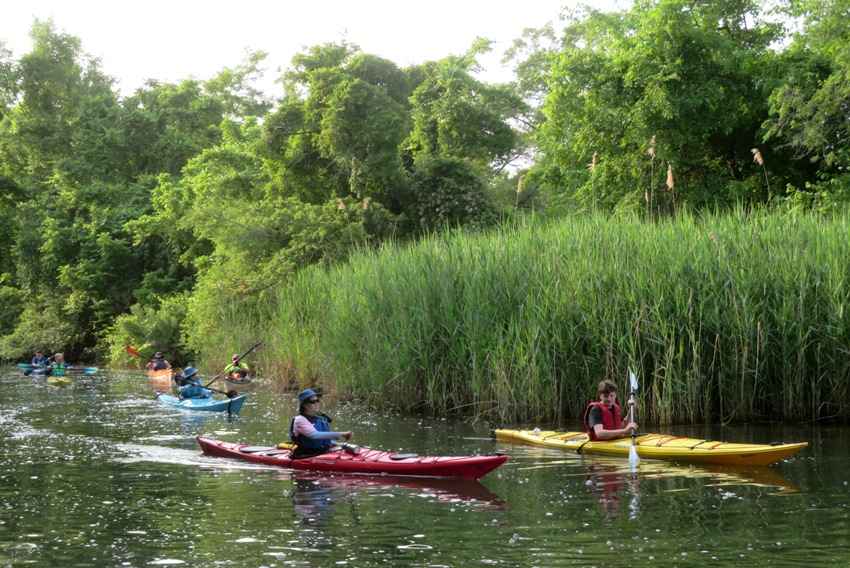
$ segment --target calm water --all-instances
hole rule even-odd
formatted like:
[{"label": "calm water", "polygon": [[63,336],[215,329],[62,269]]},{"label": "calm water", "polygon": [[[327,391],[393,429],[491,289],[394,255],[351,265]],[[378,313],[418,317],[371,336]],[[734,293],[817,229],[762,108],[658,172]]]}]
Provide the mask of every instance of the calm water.
[{"label": "calm water", "polygon": [[734,469],[692,467],[643,461],[635,473],[629,471],[628,462],[494,442],[482,424],[379,415],[327,401],[325,408],[342,430],[354,425],[358,444],[422,454],[471,454],[507,450],[510,462],[479,482],[306,475],[279,469],[250,467],[201,455],[193,436],[204,435],[265,446],[283,440],[294,405],[293,396],[262,385],[250,396],[239,418],[178,411],[155,401],[151,381],[141,374],[111,373],[81,377],[64,390],[24,376],[14,368],[0,370],[0,394],[6,406],[0,416],[0,566],[148,566],[184,564],[194,566],[683,566],[687,565],[800,566],[850,565],[850,428],[796,427],[675,428],[672,433],[741,442],[810,441],[811,446],[791,459],[768,468]]}]

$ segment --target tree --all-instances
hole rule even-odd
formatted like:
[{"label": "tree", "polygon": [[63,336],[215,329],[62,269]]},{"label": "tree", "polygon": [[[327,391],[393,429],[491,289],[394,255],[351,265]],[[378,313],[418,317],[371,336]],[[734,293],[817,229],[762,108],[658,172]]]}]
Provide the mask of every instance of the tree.
[{"label": "tree", "polygon": [[850,98],[850,33],[846,25],[846,17],[850,9],[850,0],[836,0],[831,2],[806,1],[789,3],[785,14],[802,22],[802,30],[793,35],[793,40],[782,55],[777,84],[770,97],[770,119],[766,121],[768,142],[790,150],[794,158],[810,164],[817,170],[808,182],[801,180],[795,183],[797,189],[813,194],[826,201],[850,199],[850,175],[846,172],[850,164],[850,108],[847,103]]},{"label": "tree", "polygon": [[513,152],[518,142],[517,134],[510,124],[511,120],[525,112],[528,108],[513,89],[506,86],[491,86],[475,79],[472,73],[480,67],[475,57],[490,50],[490,42],[478,39],[463,57],[450,56],[438,62],[427,62],[415,71],[419,79],[411,97],[413,127],[405,146],[414,162],[439,157],[449,157],[469,160],[478,165],[482,172],[492,167],[499,170],[505,167],[514,156]]},{"label": "tree", "polygon": [[743,197],[748,201],[766,199],[768,191],[755,195],[741,195],[749,179],[759,179],[750,151],[758,139],[759,128],[766,115],[766,95],[760,71],[773,57],[768,47],[781,36],[779,27],[762,21],[757,3],[744,0],[709,1],[647,0],[636,3],[630,12],[572,14],[564,31],[562,49],[554,56],[547,79],[550,90],[542,109],[545,119],[536,137],[540,158],[533,174],[546,185],[581,207],[610,209],[645,207],[654,212],[684,202],[697,206],[732,202]]}]

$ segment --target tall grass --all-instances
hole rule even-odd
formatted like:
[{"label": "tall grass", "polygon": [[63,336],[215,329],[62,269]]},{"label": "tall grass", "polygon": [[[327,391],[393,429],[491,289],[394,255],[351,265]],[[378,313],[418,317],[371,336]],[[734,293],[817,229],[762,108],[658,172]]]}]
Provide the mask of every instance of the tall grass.
[{"label": "tall grass", "polygon": [[636,218],[584,217],[547,225],[537,222],[491,235],[446,234],[418,244],[355,256],[347,266],[303,271],[295,281],[278,289],[275,307],[257,315],[281,375],[295,386],[319,386],[376,404],[437,415],[458,414],[517,422],[557,423],[577,428],[587,402],[595,398],[597,382],[606,377],[616,380],[624,395],[628,392],[627,369],[630,365],[639,377],[642,422],[663,424],[713,421],[806,420],[850,417],[850,248],[847,216],[831,218],[741,212],[698,219],[687,216],[653,225]]}]

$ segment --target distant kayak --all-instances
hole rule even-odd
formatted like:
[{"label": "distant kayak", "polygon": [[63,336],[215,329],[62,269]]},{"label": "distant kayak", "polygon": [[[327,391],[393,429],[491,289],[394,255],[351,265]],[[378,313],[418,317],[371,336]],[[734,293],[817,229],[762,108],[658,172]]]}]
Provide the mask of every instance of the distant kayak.
[{"label": "distant kayak", "polygon": [[416,454],[401,454],[358,446],[359,453],[355,454],[341,448],[312,457],[296,459],[291,458],[291,449],[286,448],[254,446],[199,437],[197,440],[204,454],[293,469],[352,474],[438,477],[468,479],[478,479],[505,463],[508,457],[504,454],[476,456],[420,456]]},{"label": "distant kayak", "polygon": [[[788,457],[807,447],[808,443],[744,444],[704,440],[657,434],[644,434],[635,437],[635,447],[639,458],[673,461],[738,465],[768,465]],[[569,432],[497,429],[493,431],[498,440],[507,441],[517,441],[589,454],[629,457],[631,438],[621,438],[613,440],[590,442],[585,432]]]},{"label": "distant kayak", "polygon": [[196,411],[219,412],[227,412],[231,414],[238,414],[247,398],[247,393],[230,399],[218,399],[210,397],[202,398],[182,398],[165,393],[159,392],[157,395],[158,400],[168,405],[184,409]]},{"label": "distant kayak", "polygon": [[251,377],[247,376],[242,378],[233,378],[227,377],[223,379],[228,388],[234,390],[242,392],[252,390],[255,385]]},{"label": "distant kayak", "polygon": [[[52,367],[42,367],[24,363],[17,363],[18,368],[28,374],[43,375],[50,375]],[[70,366],[65,369],[65,373],[72,373],[95,374],[100,370],[96,367],[78,367]]]},{"label": "distant kayak", "polygon": [[147,374],[149,378],[158,378],[156,379],[166,378],[170,380],[172,375],[173,371],[172,369],[161,369],[159,370],[148,370]]}]

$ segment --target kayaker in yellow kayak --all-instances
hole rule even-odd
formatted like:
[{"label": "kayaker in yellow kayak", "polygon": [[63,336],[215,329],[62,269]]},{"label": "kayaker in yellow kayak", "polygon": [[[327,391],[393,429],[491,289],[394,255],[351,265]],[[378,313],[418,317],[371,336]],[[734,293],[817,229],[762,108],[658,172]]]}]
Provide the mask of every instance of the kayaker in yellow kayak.
[{"label": "kayaker in yellow kayak", "polygon": [[49,367],[49,374],[53,376],[62,376],[66,374],[66,370],[70,367],[64,360],[64,353],[58,352],[53,357],[54,361]]},{"label": "kayaker in yellow kayak", "polygon": [[[612,380],[604,380],[599,383],[598,390],[599,402],[593,402],[588,405],[584,415],[584,425],[590,441],[609,440],[630,435],[632,429],[637,430],[638,426],[635,422],[630,421],[624,426],[620,406],[616,403],[617,387]],[[629,399],[628,404],[632,407],[636,402]]]},{"label": "kayaker in yellow kayak", "polygon": [[317,393],[311,389],[307,389],[298,394],[299,406],[298,415],[293,418],[290,425],[290,437],[297,446],[293,453],[292,458],[300,458],[318,455],[331,449],[333,441],[343,437],[347,441],[353,437],[353,432],[349,431],[341,432],[331,431],[329,425],[332,419],[318,410],[323,394]]}]

